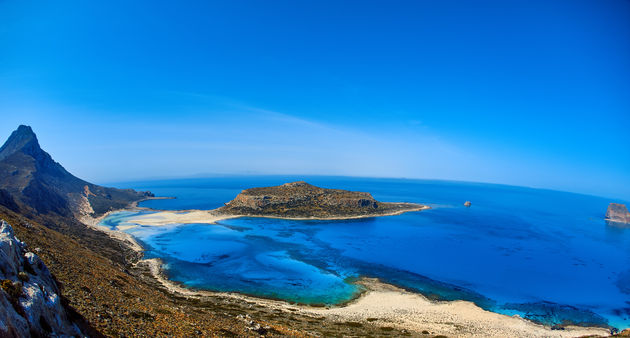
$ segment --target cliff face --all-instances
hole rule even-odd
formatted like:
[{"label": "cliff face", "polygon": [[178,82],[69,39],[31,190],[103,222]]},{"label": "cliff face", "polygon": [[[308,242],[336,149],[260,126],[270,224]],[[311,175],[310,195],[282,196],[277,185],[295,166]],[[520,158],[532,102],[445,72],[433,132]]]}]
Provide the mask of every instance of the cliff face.
[{"label": "cliff face", "polygon": [[0,226],[0,337],[59,336],[84,335],[78,327],[83,324],[73,322],[62,302],[59,286],[45,265],[35,253],[28,251],[26,245],[15,237],[12,227],[2,219]]},{"label": "cliff face", "polygon": [[421,205],[405,203],[389,203],[376,201],[368,192],[357,192],[335,189],[326,189],[314,186],[302,181],[283,184],[279,186],[245,189],[236,198],[218,210],[230,214],[304,218],[337,218],[375,215],[375,216],[422,209]]},{"label": "cliff face", "polygon": [[40,214],[54,213],[63,216],[80,216],[88,214],[99,215],[113,209],[124,208],[130,203],[152,195],[148,192],[139,192],[129,189],[124,190],[104,187],[92,184],[76,177],[67,171],[46,152],[42,150],[36,136],[30,127],[21,125],[12,133],[6,142],[0,149],[0,203],[11,210],[24,212],[28,210],[32,210]]},{"label": "cliff face", "polygon": [[626,223],[630,223],[630,213],[627,208],[625,204],[610,203],[605,216],[606,220],[615,222]]}]

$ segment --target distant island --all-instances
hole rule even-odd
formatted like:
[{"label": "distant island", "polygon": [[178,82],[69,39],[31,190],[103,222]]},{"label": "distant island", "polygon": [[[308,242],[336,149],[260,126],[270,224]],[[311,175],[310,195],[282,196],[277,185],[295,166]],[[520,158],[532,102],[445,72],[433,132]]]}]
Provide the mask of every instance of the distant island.
[{"label": "distant island", "polygon": [[277,186],[254,188],[244,190],[234,199],[217,210],[219,213],[231,215],[260,216],[283,218],[290,218],[335,219],[395,215],[406,212],[430,209],[425,204],[381,202],[374,199],[370,193],[321,188],[302,181],[298,181]]}]

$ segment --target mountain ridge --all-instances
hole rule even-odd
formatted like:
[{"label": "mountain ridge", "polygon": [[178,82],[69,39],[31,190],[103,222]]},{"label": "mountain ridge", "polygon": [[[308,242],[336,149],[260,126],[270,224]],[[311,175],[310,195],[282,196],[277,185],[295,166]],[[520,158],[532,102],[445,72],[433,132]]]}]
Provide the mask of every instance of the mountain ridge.
[{"label": "mountain ridge", "polygon": [[136,201],[153,196],[151,192],[138,192],[131,189],[119,189],[99,186],[83,180],[73,175],[41,148],[36,135],[30,126],[20,125],[9,137],[0,150],[0,203],[12,210],[30,209],[39,214],[55,213],[64,216],[100,215],[110,210],[121,209]]}]

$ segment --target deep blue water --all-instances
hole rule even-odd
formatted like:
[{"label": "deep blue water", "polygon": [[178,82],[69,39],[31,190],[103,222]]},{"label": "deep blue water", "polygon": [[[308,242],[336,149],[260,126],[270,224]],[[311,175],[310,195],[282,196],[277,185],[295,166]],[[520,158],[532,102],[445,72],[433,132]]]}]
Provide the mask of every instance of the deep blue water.
[{"label": "deep blue water", "polygon": [[[434,209],[395,216],[343,221],[298,221],[252,218],[225,220],[216,225],[191,224],[162,227],[140,227],[128,230],[146,246],[146,257],[160,257],[166,264],[166,272],[171,279],[193,288],[237,292],[310,304],[337,304],[349,300],[362,290],[352,282],[358,276],[378,277],[387,282],[440,299],[468,299],[487,309],[508,314],[517,314],[549,324],[567,322],[609,325],[619,328],[630,328],[630,228],[605,223],[603,219],[608,203],[616,201],[593,196],[509,186],[441,181],[320,177],[276,177],[221,177],[217,178],[136,182],[124,186],[153,191],[157,195],[178,197],[173,200],[154,200],[143,202],[142,206],[160,209],[213,209],[230,200],[244,188],[279,184],[300,179],[319,186],[371,192],[377,200],[427,203]],[[104,220],[104,224],[114,227],[125,219],[130,213],[121,213]],[[463,206],[465,200],[473,201],[471,209]]]}]

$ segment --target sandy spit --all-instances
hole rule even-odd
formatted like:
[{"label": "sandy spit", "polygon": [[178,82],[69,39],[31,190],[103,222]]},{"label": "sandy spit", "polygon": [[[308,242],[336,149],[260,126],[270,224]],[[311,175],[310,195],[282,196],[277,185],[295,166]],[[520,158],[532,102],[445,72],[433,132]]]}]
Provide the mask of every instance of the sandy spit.
[{"label": "sandy spit", "polygon": [[172,224],[187,224],[192,223],[213,224],[221,220],[240,217],[242,217],[237,215],[229,215],[221,214],[213,210],[208,211],[204,210],[187,210],[183,211],[158,211],[154,213],[140,215],[128,218],[127,220],[131,223],[152,226],[162,226]]}]

